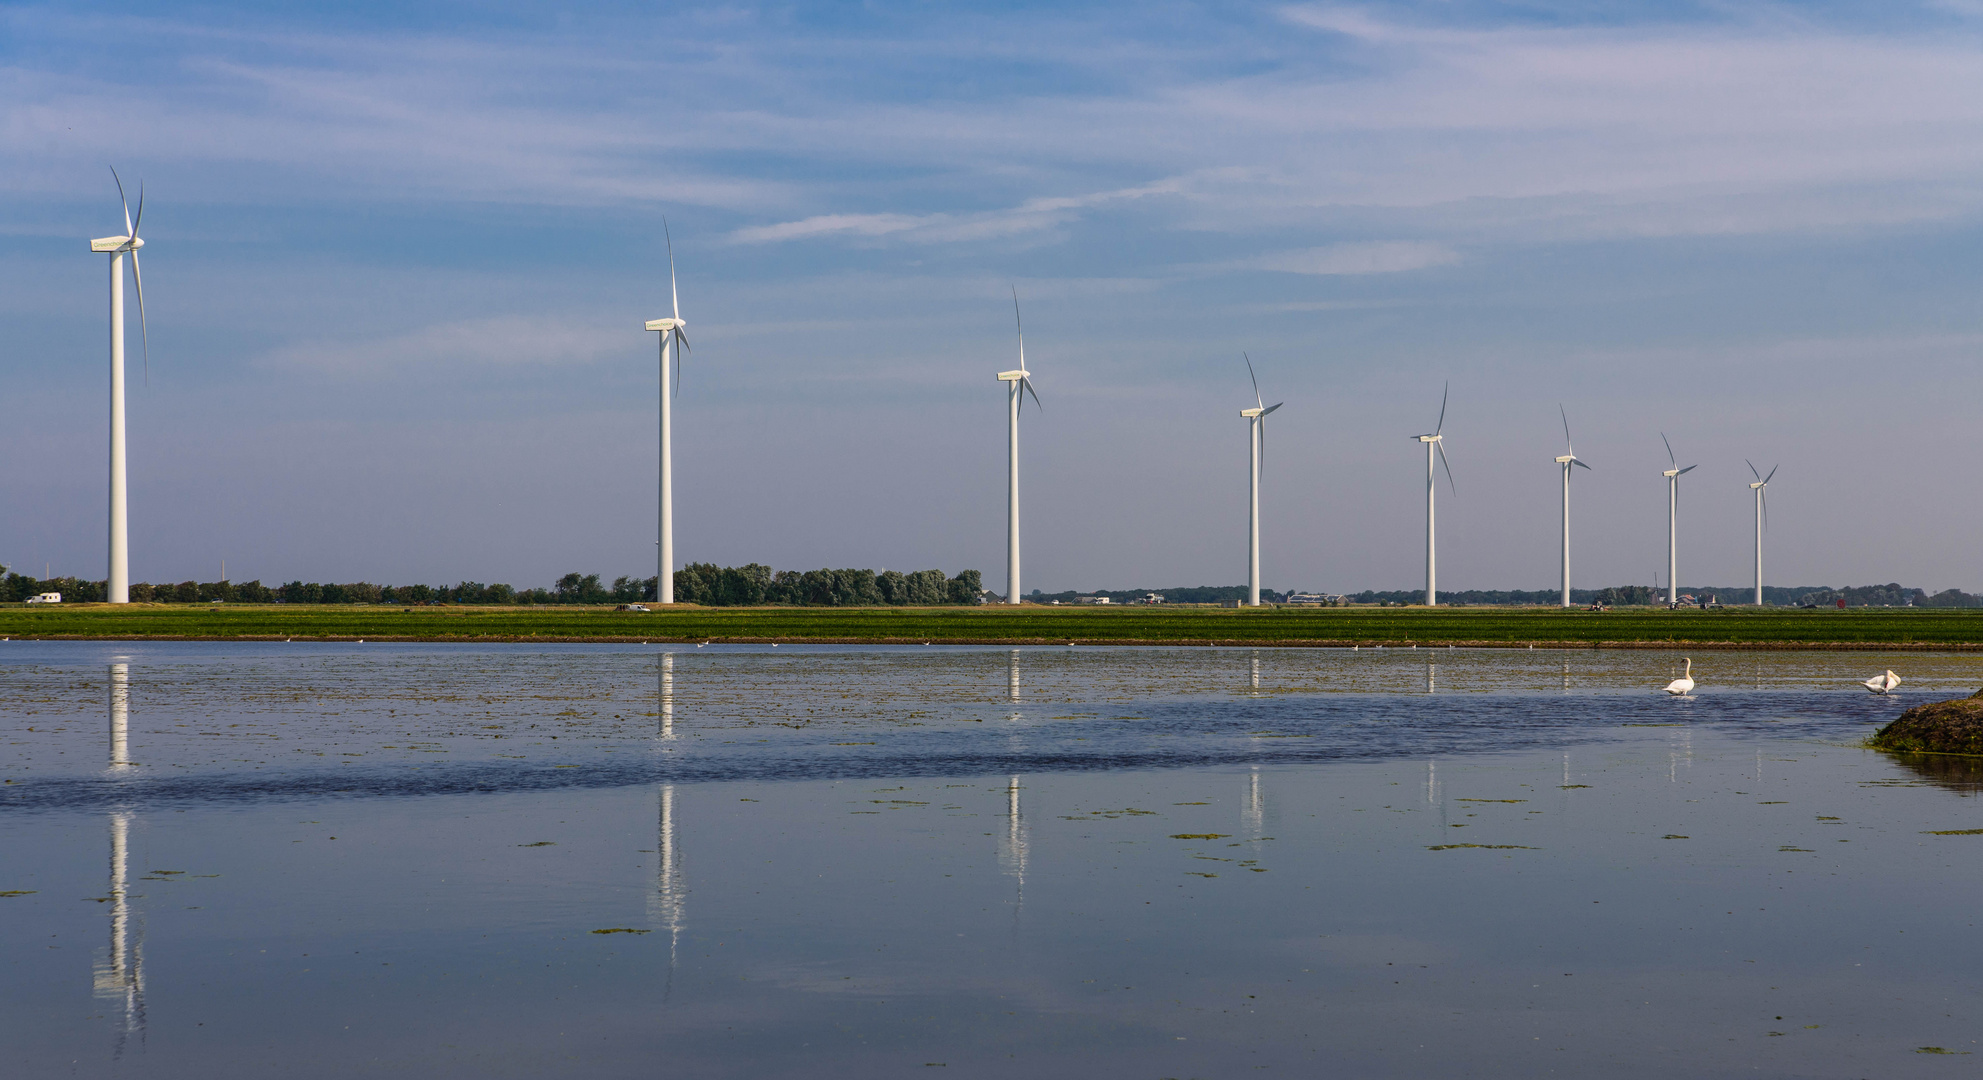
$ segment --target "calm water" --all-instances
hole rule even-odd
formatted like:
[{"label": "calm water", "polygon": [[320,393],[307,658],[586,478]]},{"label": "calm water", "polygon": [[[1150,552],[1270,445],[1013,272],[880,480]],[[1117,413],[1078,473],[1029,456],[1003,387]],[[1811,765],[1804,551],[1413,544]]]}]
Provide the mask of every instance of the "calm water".
[{"label": "calm water", "polygon": [[[1680,664],[1667,653],[1427,650],[721,648],[9,644],[0,644],[0,944],[0,1050],[27,1075],[581,1076],[978,1075],[1202,1077],[1269,1075],[1955,1076],[1973,1073],[1983,981],[1983,834],[1983,776],[1956,759],[1912,765],[1856,748],[1858,739],[1906,706],[1983,686],[1983,657],[1814,653],[1702,654],[1692,700],[1657,694]],[[1892,699],[1855,684],[1890,665],[1907,679]]]}]

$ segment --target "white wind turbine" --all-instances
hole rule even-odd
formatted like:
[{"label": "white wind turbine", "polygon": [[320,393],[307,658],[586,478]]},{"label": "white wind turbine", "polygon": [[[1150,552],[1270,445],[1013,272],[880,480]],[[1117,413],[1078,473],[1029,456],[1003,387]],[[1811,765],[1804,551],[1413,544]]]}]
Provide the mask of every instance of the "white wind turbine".
[{"label": "white wind turbine", "polygon": [[1436,473],[1434,459],[1436,453],[1439,465],[1444,467],[1455,495],[1457,491],[1443,447],[1443,423],[1450,386],[1450,382],[1442,392],[1442,406],[1435,432],[1413,437],[1427,447],[1427,513],[1426,606],[1436,606],[1436,550],[1435,479]]},{"label": "white wind turbine", "polygon": [[1678,477],[1698,467],[1694,464],[1684,468],[1677,467],[1677,460],[1673,454],[1670,443],[1662,432],[1662,440],[1668,450],[1671,468],[1662,472],[1669,482],[1669,534],[1668,597],[1669,605],[1678,604],[1677,582],[1677,495]]},{"label": "white wind turbine", "polygon": [[1023,407],[1023,394],[1032,393],[1037,406],[1042,407],[1030,381],[1030,373],[1026,368],[1023,344],[1023,329],[1015,286],[1013,294],[1019,349],[1019,365],[1018,369],[997,373],[997,379],[1008,384],[1009,410],[1008,547],[1008,583],[1007,602],[1014,605],[1021,602],[1020,528],[1019,523],[1019,417]]},{"label": "white wind turbine", "polygon": [[[660,333],[660,373],[661,377],[659,450],[660,460],[658,536],[657,604],[671,604],[675,601],[672,574],[674,558],[673,532],[670,361],[674,346],[678,345],[682,354],[690,349],[684,331],[685,323],[680,314],[671,238],[664,218],[664,239],[666,243],[670,269],[672,317],[645,321],[645,330]],[[680,354],[674,354],[675,394],[679,392]]]},{"label": "white wind turbine", "polygon": [[1765,489],[1779,466],[1774,466],[1768,476],[1761,475],[1753,464],[1745,459],[1757,479],[1749,486],[1755,494],[1755,604],[1760,607],[1763,603],[1762,562],[1763,547],[1762,543],[1767,514]]},{"label": "white wind turbine", "polygon": [[148,383],[148,336],[137,250],[145,244],[138,235],[144,204],[142,186],[137,217],[134,222],[119,176],[111,169],[119,191],[127,234],[91,240],[91,251],[110,255],[110,371],[109,562],[106,586],[107,603],[129,603],[129,574],[124,347],[123,257],[129,252],[139,301],[145,361]]},{"label": "white wind turbine", "polygon": [[1256,408],[1242,410],[1241,415],[1249,419],[1250,472],[1249,533],[1249,582],[1248,605],[1256,607],[1260,605],[1260,539],[1259,485],[1264,449],[1264,424],[1265,416],[1280,408],[1284,402],[1268,407],[1260,395],[1256,376],[1250,364],[1250,357],[1243,352],[1256,395]]},{"label": "white wind turbine", "polygon": [[1571,608],[1570,557],[1570,491],[1572,467],[1580,467],[1590,470],[1589,466],[1574,455],[1574,448],[1567,422],[1567,413],[1559,403],[1559,413],[1562,417],[1566,436],[1567,454],[1554,459],[1562,468],[1562,584],[1561,607]]}]

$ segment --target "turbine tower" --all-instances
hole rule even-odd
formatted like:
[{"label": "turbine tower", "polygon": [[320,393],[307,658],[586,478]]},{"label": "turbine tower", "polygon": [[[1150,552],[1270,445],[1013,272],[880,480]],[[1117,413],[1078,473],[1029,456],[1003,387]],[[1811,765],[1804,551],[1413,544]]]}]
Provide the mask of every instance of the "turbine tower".
[{"label": "turbine tower", "polygon": [[1559,414],[1562,416],[1568,453],[1554,459],[1562,467],[1562,584],[1561,607],[1571,608],[1570,557],[1570,490],[1572,467],[1580,467],[1590,470],[1589,466],[1574,455],[1574,448],[1567,422],[1567,413],[1559,403]]},{"label": "turbine tower", "polygon": [[1008,545],[1008,580],[1007,603],[1015,605],[1021,603],[1020,527],[1019,522],[1019,417],[1023,407],[1023,394],[1032,394],[1037,406],[1042,407],[1030,381],[1030,373],[1026,368],[1023,345],[1023,329],[1015,286],[1013,294],[1019,350],[1019,365],[1018,369],[997,373],[997,379],[1008,384],[1009,410]]},{"label": "turbine tower", "polygon": [[1425,444],[1427,455],[1427,538],[1425,602],[1427,606],[1436,606],[1436,577],[1435,452],[1440,466],[1444,466],[1455,495],[1457,491],[1443,447],[1443,424],[1450,382],[1442,392],[1442,406],[1434,433],[1415,436],[1415,440]]},{"label": "turbine tower", "polygon": [[[679,393],[680,354],[690,349],[684,332],[685,321],[681,318],[671,238],[664,218],[664,233],[670,269],[672,317],[645,321],[645,330],[660,333],[660,366],[661,384],[660,403],[658,523],[657,586],[656,603],[674,604],[672,569],[674,563],[672,485],[671,400],[669,386],[671,352],[674,360],[675,395]],[[678,344],[679,354],[673,351]]]},{"label": "turbine tower", "polygon": [[1767,518],[1765,489],[1779,466],[1774,466],[1767,476],[1760,474],[1753,464],[1745,460],[1758,480],[1748,485],[1755,494],[1755,594],[1754,601],[1757,606],[1763,606],[1762,554],[1763,550],[1762,540]]},{"label": "turbine tower", "polygon": [[1260,537],[1259,484],[1264,452],[1264,417],[1281,407],[1284,402],[1268,407],[1260,395],[1256,376],[1250,364],[1250,356],[1243,353],[1256,394],[1256,408],[1242,410],[1241,415],[1249,419],[1250,473],[1249,530],[1249,579],[1248,604],[1257,608],[1260,604]]},{"label": "turbine tower", "polygon": [[124,347],[123,255],[129,252],[139,302],[146,369],[148,382],[148,328],[146,324],[138,251],[145,243],[138,235],[144,204],[142,186],[136,221],[132,217],[121,182],[113,167],[113,178],[118,187],[127,234],[91,240],[91,251],[109,254],[110,382],[109,501],[109,561],[106,585],[106,602],[129,603],[129,574]]},{"label": "turbine tower", "polygon": [[1668,450],[1671,468],[1662,472],[1669,482],[1669,520],[1668,601],[1670,606],[1678,603],[1677,578],[1677,499],[1678,477],[1694,469],[1697,465],[1679,468],[1669,442],[1662,432],[1662,440]]}]

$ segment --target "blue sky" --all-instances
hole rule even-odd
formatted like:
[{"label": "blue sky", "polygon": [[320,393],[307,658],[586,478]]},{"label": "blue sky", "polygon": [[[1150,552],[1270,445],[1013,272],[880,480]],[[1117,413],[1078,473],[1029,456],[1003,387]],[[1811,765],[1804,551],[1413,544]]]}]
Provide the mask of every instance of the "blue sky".
[{"label": "blue sky", "polygon": [[1664,431],[1691,465],[1682,496],[1682,584],[1749,580],[1749,460],[1783,467],[1771,489],[1770,582],[1983,587],[1969,540],[1983,525],[1966,444],[1983,338],[1983,2],[1914,5],[1528,4],[591,5],[0,5],[0,361],[9,419],[0,429],[0,563],[101,577],[104,547],[104,268],[82,243],[120,223],[106,164],[145,182],[151,378],[131,392],[133,577],[302,579],[548,582],[561,572],[652,573],[656,363],[642,320],[664,314],[663,214],[673,228],[692,343],[677,415],[678,553],[695,561],[981,570],[1003,579],[1003,370],[1014,360],[1008,287],[1025,301],[1029,360],[1046,407],[1024,421],[1027,586],[1053,589],[1241,582],[1245,576],[1246,350],[1274,401],[1263,512],[1268,585],[1326,589],[1410,587],[1422,578],[1422,456],[1408,437],[1430,427],[1450,379],[1449,442],[1460,492],[1440,505],[1443,586],[1538,589],[1555,581],[1561,402],[1592,465],[1575,492],[1576,584],[1647,583],[1664,564]]}]

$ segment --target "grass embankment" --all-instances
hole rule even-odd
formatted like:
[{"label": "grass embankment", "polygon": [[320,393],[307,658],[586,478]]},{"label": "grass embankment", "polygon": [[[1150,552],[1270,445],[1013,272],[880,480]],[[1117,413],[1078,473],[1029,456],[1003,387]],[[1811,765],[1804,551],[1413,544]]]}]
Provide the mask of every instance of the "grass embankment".
[{"label": "grass embankment", "polygon": [[647,614],[614,612],[610,607],[439,607],[252,605],[70,605],[58,607],[0,606],[0,636],[37,639],[87,639],[535,641],[655,641],[913,643],[1253,644],[1257,645],[1456,644],[1487,646],[1928,648],[1983,647],[1983,609],[1713,610],[1621,609],[1602,613],[1559,609],[1425,608],[1215,608],[998,606],[946,608],[671,608]]}]

